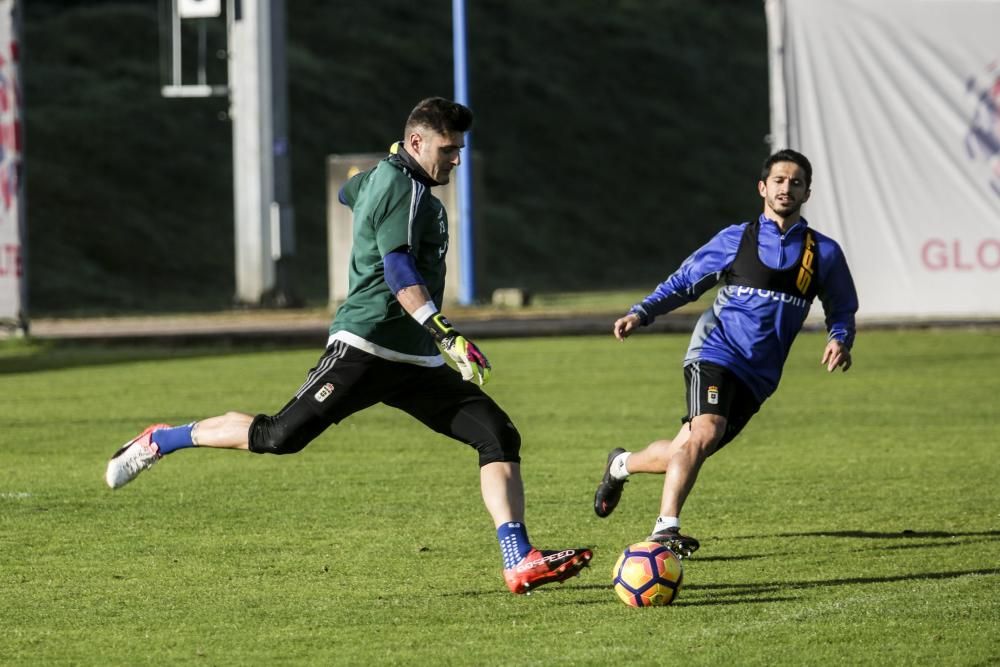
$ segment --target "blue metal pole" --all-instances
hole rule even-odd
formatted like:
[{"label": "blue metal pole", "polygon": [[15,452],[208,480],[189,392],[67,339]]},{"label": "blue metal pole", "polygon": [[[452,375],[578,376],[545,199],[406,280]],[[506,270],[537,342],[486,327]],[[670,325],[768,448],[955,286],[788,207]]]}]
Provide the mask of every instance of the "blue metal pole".
[{"label": "blue metal pole", "polygon": [[[466,135],[466,143],[461,162],[458,168],[459,233],[460,245],[460,257],[459,304],[467,306],[473,304],[475,296],[475,274],[472,171],[472,142],[471,132]],[[455,101],[469,107],[467,67],[465,0],[453,0],[453,49]]]}]

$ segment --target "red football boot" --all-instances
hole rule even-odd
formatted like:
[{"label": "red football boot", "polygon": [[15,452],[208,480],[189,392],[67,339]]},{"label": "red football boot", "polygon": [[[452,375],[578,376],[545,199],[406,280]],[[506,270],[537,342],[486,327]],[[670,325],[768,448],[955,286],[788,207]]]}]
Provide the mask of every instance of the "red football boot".
[{"label": "red football boot", "polygon": [[504,570],[504,578],[509,589],[515,594],[525,594],[541,585],[556,581],[560,582],[578,574],[582,569],[588,565],[592,557],[592,551],[586,548],[543,551],[533,548],[516,566]]}]

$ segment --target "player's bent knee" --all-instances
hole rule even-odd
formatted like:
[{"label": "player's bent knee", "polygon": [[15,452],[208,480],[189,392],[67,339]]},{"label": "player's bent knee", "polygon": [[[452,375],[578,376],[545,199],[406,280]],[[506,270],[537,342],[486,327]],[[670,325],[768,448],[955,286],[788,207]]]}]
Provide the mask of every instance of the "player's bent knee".
[{"label": "player's bent knee", "polygon": [[503,462],[520,463],[519,453],[521,444],[521,438],[519,432],[510,422],[506,422],[493,430],[491,438],[482,442],[474,444],[479,454],[479,463],[480,467],[496,462]]},{"label": "player's bent knee", "polygon": [[309,443],[309,439],[304,437],[290,430],[279,420],[271,416],[263,415],[257,415],[251,424],[249,434],[249,451],[256,453],[282,455],[296,453],[300,451]]},{"label": "player's bent knee", "polygon": [[691,438],[679,446],[678,452],[687,452],[688,456],[692,455],[702,459],[706,458],[716,451],[722,438],[722,433],[707,432],[700,435],[693,433]]},{"label": "player's bent knee", "polygon": [[726,434],[725,423],[719,424],[714,423],[712,424],[703,424],[698,427],[692,429],[690,436],[684,445],[689,448],[694,448],[709,453],[715,450]]}]

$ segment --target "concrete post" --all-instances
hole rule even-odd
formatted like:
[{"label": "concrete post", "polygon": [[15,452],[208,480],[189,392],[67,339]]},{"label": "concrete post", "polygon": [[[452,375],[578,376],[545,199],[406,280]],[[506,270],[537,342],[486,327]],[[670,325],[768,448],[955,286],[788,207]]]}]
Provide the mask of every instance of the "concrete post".
[{"label": "concrete post", "polygon": [[290,201],[289,144],[287,133],[287,90],[285,54],[285,19],[284,0],[229,0],[229,79],[233,144],[236,286],[235,301],[250,305],[287,305],[292,300],[289,269],[294,250],[293,213]]}]

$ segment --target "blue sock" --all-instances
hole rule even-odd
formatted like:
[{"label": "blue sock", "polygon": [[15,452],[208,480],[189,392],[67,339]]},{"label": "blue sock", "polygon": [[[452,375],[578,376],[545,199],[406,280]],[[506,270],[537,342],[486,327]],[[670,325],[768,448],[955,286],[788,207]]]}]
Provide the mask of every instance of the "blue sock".
[{"label": "blue sock", "polygon": [[176,450],[195,446],[192,437],[192,431],[194,422],[185,425],[163,429],[159,429],[153,432],[152,440],[159,448],[160,454],[164,456]]},{"label": "blue sock", "polygon": [[531,548],[526,529],[522,523],[514,522],[508,522],[500,526],[497,530],[497,535],[500,545],[505,569],[512,568],[526,555],[530,552]]}]

